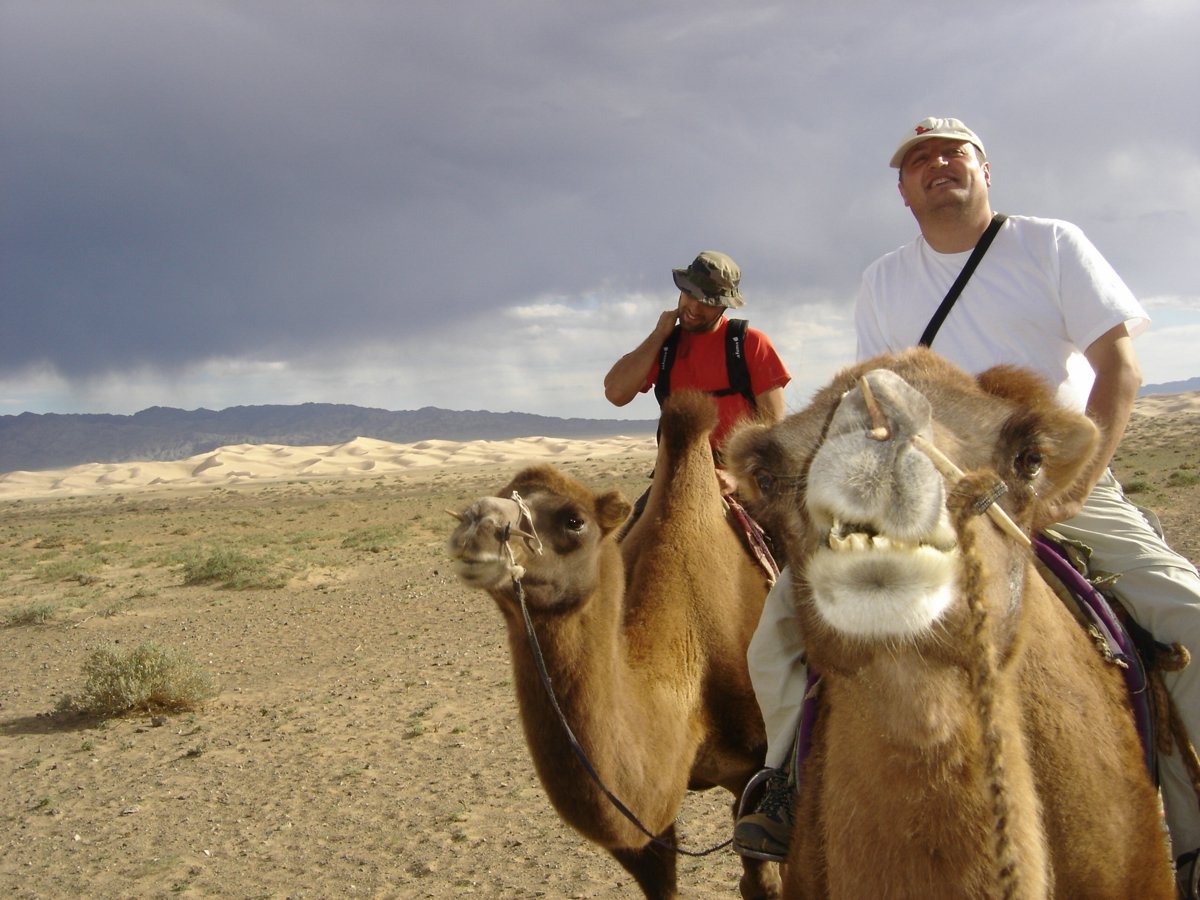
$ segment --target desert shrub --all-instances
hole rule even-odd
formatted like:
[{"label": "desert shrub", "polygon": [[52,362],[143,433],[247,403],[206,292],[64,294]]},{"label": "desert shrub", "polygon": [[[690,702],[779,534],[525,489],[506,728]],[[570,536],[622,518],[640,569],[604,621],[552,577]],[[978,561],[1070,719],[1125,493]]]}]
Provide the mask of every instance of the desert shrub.
[{"label": "desert shrub", "polygon": [[1141,478],[1134,478],[1121,486],[1125,494],[1130,494],[1143,493],[1153,490],[1153,485],[1145,479]]},{"label": "desert shrub", "polygon": [[395,547],[399,537],[399,530],[393,527],[381,526],[368,527],[355,529],[348,533],[342,542],[341,547],[345,549],[361,550],[376,553],[382,552]]},{"label": "desert shrub", "polygon": [[1179,470],[1173,472],[1168,476],[1167,483],[1173,487],[1189,487],[1200,483],[1200,475]]},{"label": "desert shrub", "polygon": [[50,603],[35,603],[13,610],[3,617],[6,626],[14,626],[43,624],[50,620],[57,612],[57,606]]},{"label": "desert shrub", "polygon": [[42,582],[49,583],[64,581],[78,581],[82,583],[87,583],[95,577],[93,573],[100,567],[100,561],[92,556],[77,557],[56,559],[40,563],[35,570],[36,577]]},{"label": "desert shrub", "polygon": [[109,717],[137,711],[179,711],[197,708],[217,693],[211,677],[193,658],[173,649],[152,643],[145,643],[128,651],[113,645],[96,649],[83,665],[84,685],[79,694],[66,696],[59,704],[59,710],[102,717]]},{"label": "desert shrub", "polygon": [[228,547],[214,547],[206,553],[202,551],[187,555],[181,562],[185,585],[211,584],[215,583],[228,588],[236,589],[281,587],[286,581],[287,576],[275,568],[269,560],[258,558]]}]

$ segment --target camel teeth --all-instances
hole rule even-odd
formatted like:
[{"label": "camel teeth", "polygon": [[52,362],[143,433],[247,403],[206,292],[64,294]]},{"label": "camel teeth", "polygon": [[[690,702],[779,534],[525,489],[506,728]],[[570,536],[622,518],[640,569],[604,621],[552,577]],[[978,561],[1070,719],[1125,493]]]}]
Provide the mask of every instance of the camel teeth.
[{"label": "camel teeth", "polygon": [[[882,552],[913,553],[930,544],[881,535],[869,535],[863,532],[854,532],[847,534],[841,534],[834,530],[828,535],[827,545],[830,550],[837,552],[864,552],[873,551]],[[951,540],[947,546],[936,546],[942,553],[954,549],[955,542]]]}]

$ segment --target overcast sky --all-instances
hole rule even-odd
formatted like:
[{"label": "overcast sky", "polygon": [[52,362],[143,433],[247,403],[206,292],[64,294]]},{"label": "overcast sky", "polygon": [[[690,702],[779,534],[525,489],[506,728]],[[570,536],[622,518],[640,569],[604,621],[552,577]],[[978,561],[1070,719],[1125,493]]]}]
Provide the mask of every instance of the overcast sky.
[{"label": "overcast sky", "polygon": [[695,0],[404,0],[400,2],[269,0],[0,0],[0,412],[133,412],[154,405],[188,408],[314,401],[403,409],[429,406],[589,417],[654,418],[650,394],[617,411],[603,400],[602,379],[612,361],[641,341],[677,295],[669,274],[703,249],[723,249],[743,266],[744,315],[770,335],[795,377],[786,398],[794,409],[853,356],[852,302],[863,267],[917,232],[886,163],[902,133],[927,114],[960,116],[982,136],[991,158],[995,209],[1069,219],[1084,229],[1149,309],[1155,324],[1137,343],[1147,384],[1200,376],[1200,4],[1192,0],[1007,0],[997,3],[774,2]]}]

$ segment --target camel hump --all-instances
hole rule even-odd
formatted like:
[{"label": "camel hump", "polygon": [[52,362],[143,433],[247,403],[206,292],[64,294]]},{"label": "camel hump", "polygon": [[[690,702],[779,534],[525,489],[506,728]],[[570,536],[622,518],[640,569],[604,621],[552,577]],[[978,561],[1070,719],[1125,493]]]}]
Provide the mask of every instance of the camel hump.
[{"label": "camel hump", "polygon": [[715,401],[705,391],[687,390],[671,394],[663,405],[660,420],[660,443],[668,444],[669,456],[676,459],[689,446],[700,440],[706,441],[718,422],[718,415]]}]

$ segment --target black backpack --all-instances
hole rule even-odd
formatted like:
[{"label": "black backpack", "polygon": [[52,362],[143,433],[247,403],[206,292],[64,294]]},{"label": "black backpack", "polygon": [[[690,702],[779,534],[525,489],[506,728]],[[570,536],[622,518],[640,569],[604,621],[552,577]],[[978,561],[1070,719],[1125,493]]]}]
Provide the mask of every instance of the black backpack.
[{"label": "black backpack", "polygon": [[[716,397],[740,394],[746,398],[752,410],[756,410],[757,406],[745,357],[745,335],[749,322],[744,319],[729,319],[726,330],[726,365],[729,387],[707,392]],[[670,393],[670,372],[674,362],[681,326],[677,325],[660,350],[659,372],[653,389],[660,407]]]}]

